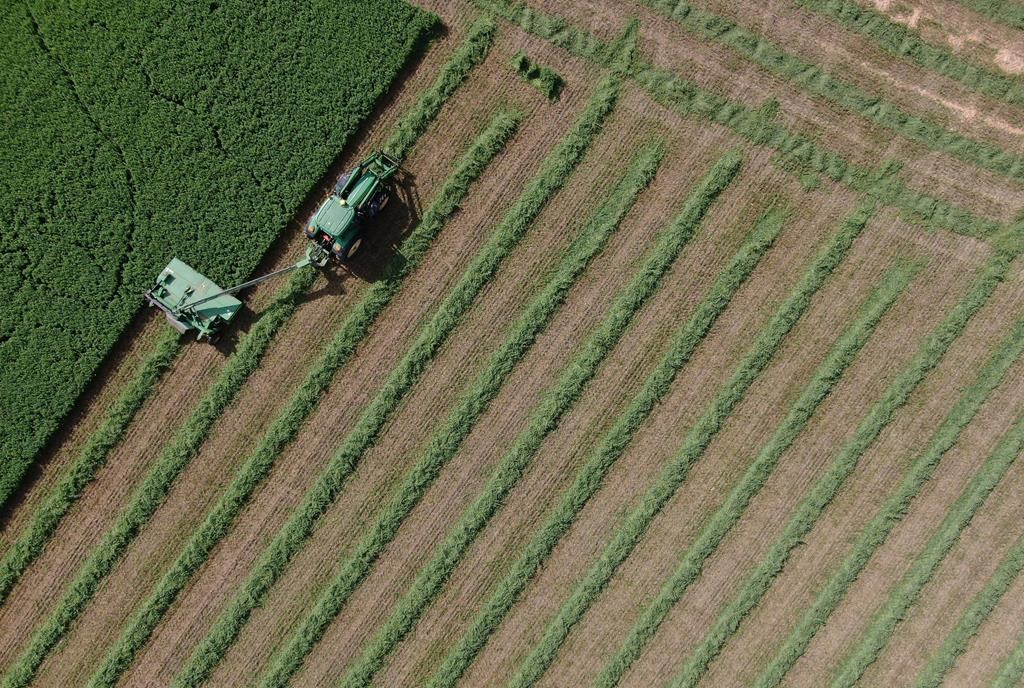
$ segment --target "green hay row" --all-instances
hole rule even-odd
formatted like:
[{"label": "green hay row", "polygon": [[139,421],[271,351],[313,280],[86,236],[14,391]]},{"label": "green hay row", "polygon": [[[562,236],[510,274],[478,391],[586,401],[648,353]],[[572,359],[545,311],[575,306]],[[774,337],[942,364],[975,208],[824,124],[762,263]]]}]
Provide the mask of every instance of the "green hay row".
[{"label": "green hay row", "polygon": [[950,155],[971,164],[1018,181],[1024,181],[1024,160],[993,145],[978,141],[946,129],[932,121],[908,113],[879,96],[865,92],[854,84],[831,75],[818,66],[786,52],[760,35],[733,22],[679,0],[641,0],[646,4],[705,40],[717,42],[728,47],[746,59],[816,95],[927,148]]},{"label": "green hay row", "polygon": [[1024,29],[1024,5],[1006,0],[955,0],[956,2],[985,16],[992,20],[1006,25],[1016,29]]},{"label": "green hay row", "polygon": [[407,475],[387,506],[320,596],[313,608],[288,639],[284,648],[273,660],[269,674],[261,684],[267,687],[284,687],[356,589],[370,572],[381,553],[394,538],[404,520],[433,483],[442,469],[457,452],[504,383],[564,303],[571,288],[605,246],[635,203],[641,191],[650,184],[666,152],[660,144],[644,149],[634,160],[617,185],[598,208],[563,256],[555,272],[518,318],[502,344],[494,352],[472,386],[461,398],[441,428],[434,433],[422,457]]},{"label": "green hay row", "polygon": [[754,461],[686,551],[671,577],[665,582],[656,598],[645,608],[635,623],[622,647],[607,664],[595,682],[599,688],[611,688],[617,685],[690,585],[701,575],[704,565],[744,513],[750,502],[767,482],[782,456],[790,447],[807,425],[818,407],[828,396],[869,339],[878,324],[903,292],[918,270],[918,266],[899,265],[888,272],[863,306],[852,325],[841,335],[770,439],[762,448]]},{"label": "green hay row", "polygon": [[1024,674],[1024,637],[1022,637],[1018,644],[1000,667],[998,672],[991,685],[991,688],[1017,688]]},{"label": "green hay row", "polygon": [[892,589],[884,605],[874,617],[868,629],[837,672],[831,685],[835,688],[848,688],[857,683],[864,673],[878,658],[890,640],[896,627],[920,598],[922,590],[933,577],[938,568],[989,495],[1024,448],[1024,415],[1020,415],[1013,429],[1005,437],[968,484],[947,513],[939,527],[897,586]]},{"label": "green hay row", "polygon": [[602,129],[618,98],[619,86],[615,79],[602,82],[572,129],[542,163],[540,171],[512,206],[407,352],[388,376],[382,388],[366,408],[312,488],[263,553],[244,584],[201,642],[174,683],[175,687],[197,686],[206,680],[237,637],[246,622],[311,534],[316,523],[335,500],[360,459],[376,442],[386,422],[494,275],[503,261],[518,244],[548,201],[562,188]]},{"label": "green hay row", "polygon": [[652,522],[683,482],[693,466],[754,382],[769,364],[789,333],[809,307],[814,296],[845,257],[854,240],[864,229],[873,213],[873,203],[861,206],[848,218],[826,247],[822,250],[762,331],[729,379],[687,435],[677,454],[666,464],[658,478],[626,516],[597,560],[578,583],[553,620],[549,622],[540,640],[520,666],[510,685],[516,688],[532,686],[550,666],[566,637],[596,600],[618,568],[630,555]]},{"label": "green hay row", "polygon": [[536,408],[532,411],[526,427],[517,437],[492,474],[480,495],[464,513],[429,562],[417,576],[408,592],[348,673],[343,684],[347,686],[363,685],[370,681],[396,646],[415,626],[422,614],[437,596],[471,545],[503,503],[535,456],[545,438],[553,432],[582,395],[587,385],[630,326],[635,316],[658,290],[662,280],[681,249],[692,236],[707,209],[735,176],[740,164],[739,155],[726,155],[701,183],[677,221],[662,235],[631,282],[620,292],[605,318],[589,336],[552,388],[547,390]]},{"label": "green hay row", "polygon": [[[12,546],[0,563],[0,605],[4,601],[20,575],[39,555],[65,514],[104,463],[111,450],[117,445],[135,414],[154,389],[161,374],[170,364],[179,349],[178,337],[171,331],[160,339],[131,381],[114,403],[103,424],[94,432],[76,460],[36,513],[26,531]],[[422,94],[413,108],[402,117],[384,147],[400,159],[404,158],[446,101],[467,76],[470,69],[483,60],[493,43],[497,26],[492,19],[482,18],[471,27],[467,38],[457,49],[433,85]]]},{"label": "green hay row", "polygon": [[835,609],[874,553],[907,512],[912,501],[931,477],[942,459],[955,445],[964,430],[974,418],[987,398],[1003,379],[1007,371],[1024,350],[1024,319],[1009,336],[998,345],[969,388],[962,395],[909,468],[896,492],[888,497],[878,513],[860,534],[851,552],[817,595],[814,604],[807,609],[757,680],[756,688],[774,688],[779,685]]},{"label": "green hay row", "polygon": [[[274,336],[294,312],[303,296],[312,286],[318,274],[315,270],[303,270],[293,274],[277,292],[265,312],[241,342],[199,405],[158,458],[131,502],[80,570],[68,591],[44,626],[36,632],[22,655],[10,670],[6,685],[21,685],[30,681],[41,663],[89,602],[101,583],[165,497],[176,478],[198,451],[214,423],[233,400],[248,377],[256,368]],[[404,141],[406,153],[412,144],[411,134],[425,130],[424,122],[436,116],[441,104],[435,101],[440,89],[428,91],[432,98],[426,106],[421,99],[398,123],[397,129],[408,133],[395,139]],[[407,262],[426,251],[430,237],[414,234],[401,246]],[[446,68],[436,84],[443,84],[449,96],[453,89],[451,82],[462,83],[456,72]],[[41,548],[53,533],[60,519],[49,519],[49,533],[39,532],[43,542],[36,548]],[[375,293],[372,287],[362,303],[364,316],[371,316],[373,306],[369,300]],[[405,272],[400,270],[400,260],[387,269],[399,279]],[[469,70],[475,63],[460,57],[459,69]],[[95,462],[83,465],[83,472],[99,469]],[[471,34],[477,47],[480,39],[477,31]],[[386,301],[377,305],[382,311]],[[493,42],[493,29],[488,35]]]},{"label": "green hay row", "polygon": [[926,339],[910,363],[888,387],[882,398],[874,404],[850,441],[843,446],[831,465],[801,502],[796,511],[761,563],[746,580],[737,596],[718,617],[672,684],[674,688],[694,685],[704,676],[708,667],[767,591],[775,577],[782,571],[792,552],[801,543],[859,463],[860,459],[908,400],[911,394],[938,363],[965,328],[968,322],[988,300],[1009,271],[1015,254],[999,251],[989,261],[966,295]]},{"label": "green hay row", "polygon": [[[666,353],[633,399],[582,466],[555,509],[547,518],[464,633],[445,657],[428,684],[429,688],[453,688],[510,610],[592,496],[596,493],[609,469],[624,452],[656,406],[666,395],[675,379],[738,290],[748,279],[781,230],[784,218],[782,212],[776,209],[769,211],[759,219],[744,244],[718,276],[687,322],[676,332]],[[521,459],[510,467],[501,466],[476,504],[450,536],[452,556],[438,555],[420,576],[426,580],[432,577],[438,580],[429,596],[434,598],[469,546],[455,539],[462,533],[478,534],[525,470],[527,462]],[[661,259],[658,271],[641,270],[637,282],[649,274],[656,278],[649,290],[653,294],[661,277],[673,263],[677,254],[696,232],[713,198],[704,193],[694,194],[669,228],[664,233],[651,259]],[[473,520],[467,516],[480,511],[486,516]],[[541,441],[535,440],[529,448],[534,453]],[[427,583],[417,583],[415,587],[427,589]],[[433,568],[440,569],[437,575],[427,573]]]},{"label": "green hay row", "polygon": [[[940,229],[981,239],[989,238],[1001,229],[999,223],[979,216],[940,199],[909,189],[898,174],[898,163],[889,163],[874,171],[853,165],[839,154],[817,144],[805,136],[793,132],[773,120],[773,107],[752,109],[711,93],[667,70],[658,69],[636,57],[631,63],[628,74],[655,101],[684,116],[696,117],[725,126],[754,144],[775,148],[785,163],[784,167],[798,178],[808,172],[817,173],[899,211],[904,220],[932,230]],[[579,57],[600,65],[608,65],[613,51],[608,44],[558,18],[544,14],[524,4],[497,0],[473,0],[476,4],[519,26],[525,31],[545,39]]]},{"label": "green hay row", "polygon": [[538,64],[529,59],[524,52],[520,50],[513,56],[510,65],[522,79],[540,91],[550,100],[557,100],[564,85],[564,79],[550,68]]},{"label": "green hay row", "polygon": [[519,124],[518,113],[499,112],[477,137],[425,213],[419,225],[403,244],[402,259],[392,263],[385,275],[372,286],[318,359],[214,506],[194,532],[178,557],[157,584],[155,589],[126,626],[91,680],[90,686],[113,686],[148,640],[161,619],[233,524],[258,487],[263,483],[286,446],[296,437],[337,372],[351,357],[376,320],[399,291],[405,277],[421,263],[432,242],[466,196],[470,186],[513,136]]},{"label": "green hay row", "polygon": [[947,48],[926,42],[912,29],[891,20],[884,14],[861,6],[850,0],[794,0],[800,5],[830,17],[845,27],[873,41],[885,51],[893,55],[906,58],[924,68],[959,82],[972,90],[1014,106],[1024,106],[1024,83],[1020,79],[981,67],[956,55]]},{"label": "green hay row", "polygon": [[3,681],[4,688],[22,688],[30,683],[42,662],[64,636],[137,535],[166,497],[177,477],[197,453],[217,420],[236,397],[243,384],[256,369],[278,330],[291,316],[317,276],[313,269],[295,272],[277,293],[265,313],[242,339],[213,384],[169,443],[161,452],[140,486],[134,492],[129,503],[86,560],[47,620],[33,634],[26,648],[8,671]]},{"label": "green hay row", "polygon": [[484,61],[496,38],[497,27],[493,19],[483,15],[472,24],[465,38],[445,64],[436,80],[420,94],[414,107],[403,116],[382,148],[400,160],[404,159],[438,114],[441,108],[465,80],[473,68]]},{"label": "green hay row", "polygon": [[151,352],[147,355],[111,406],[100,426],[94,430],[76,458],[34,513],[31,520],[0,561],[0,605],[4,602],[20,576],[41,553],[63,518],[98,472],[105,464],[110,452],[119,444],[135,415],[152,392],[181,349],[179,334],[171,328],[161,334]]},{"label": "green hay row", "polygon": [[975,597],[939,650],[932,657],[917,678],[914,684],[916,688],[938,688],[959,657],[965,652],[969,641],[977,634],[982,625],[1024,568],[1024,536],[1014,544],[986,585]]}]

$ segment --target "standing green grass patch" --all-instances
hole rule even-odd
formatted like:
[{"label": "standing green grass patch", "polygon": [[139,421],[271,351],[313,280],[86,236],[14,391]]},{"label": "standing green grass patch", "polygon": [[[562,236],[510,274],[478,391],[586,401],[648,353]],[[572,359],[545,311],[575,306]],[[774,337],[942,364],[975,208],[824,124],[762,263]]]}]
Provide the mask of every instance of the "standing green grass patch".
[{"label": "standing green grass patch", "polygon": [[600,205],[564,255],[555,272],[518,318],[500,346],[490,357],[471,388],[463,395],[441,428],[434,433],[422,457],[407,475],[389,503],[329,584],[273,661],[271,670],[262,685],[284,688],[357,587],[367,576],[383,550],[394,538],[404,520],[433,483],[442,469],[455,454],[505,382],[565,301],[571,288],[605,246],[635,202],[640,193],[652,180],[664,156],[663,146],[655,145],[642,150],[618,184]]},{"label": "standing green grass patch", "polygon": [[1024,677],[1024,637],[1023,635],[1012,652],[1001,665],[998,672],[991,685],[991,688],[1017,688]]},{"label": "standing green grass patch", "polygon": [[920,598],[922,590],[932,578],[942,562],[1011,465],[1024,450],[1024,415],[1021,415],[960,495],[909,570],[892,590],[883,606],[875,616],[866,632],[841,666],[832,683],[832,688],[849,688],[856,684],[867,670],[878,658],[888,643],[896,627]]},{"label": "standing green grass patch", "polygon": [[804,429],[819,406],[829,395],[868,340],[878,324],[910,282],[917,270],[917,266],[898,265],[889,272],[861,309],[853,324],[842,334],[797,400],[792,405],[786,417],[728,496],[686,551],[678,566],[652,602],[643,610],[622,647],[607,664],[594,684],[600,688],[612,688],[617,685],[690,585],[701,575],[705,563],[742,516],[750,502],[766,483],[783,455]]},{"label": "standing green grass patch", "polygon": [[779,537],[771,547],[761,563],[744,582],[739,593],[720,614],[672,683],[673,688],[696,685],[704,676],[709,666],[767,591],[775,578],[783,569],[794,549],[802,543],[822,513],[833,500],[862,457],[909,399],[910,395],[939,362],[973,317],[988,300],[1009,272],[1014,253],[998,251],[985,267],[966,295],[926,339],[910,363],[887,388],[882,398],[874,404],[851,438],[840,450],[828,469],[802,501]]},{"label": "standing green grass patch", "polygon": [[661,237],[637,275],[615,299],[608,314],[586,340],[553,387],[547,390],[508,452],[503,456],[481,494],[465,512],[428,564],[417,576],[410,590],[400,601],[396,609],[347,673],[341,685],[360,686],[369,683],[388,656],[415,626],[424,611],[439,593],[469,547],[500,507],[534,457],[544,439],[554,430],[580,397],[602,363],[627,330],[634,316],[656,291],[663,276],[712,203],[736,175],[741,161],[738,154],[729,154],[722,159],[702,182],[688,203],[679,221]]},{"label": "standing green grass patch", "polygon": [[549,201],[564,185],[602,129],[618,98],[619,82],[614,78],[603,81],[570,131],[544,160],[538,173],[508,211],[421,332],[412,346],[388,376],[381,389],[366,408],[312,488],[260,557],[246,581],[203,639],[175,681],[175,687],[197,686],[205,681],[233,643],[255,608],[259,605],[307,540],[318,520],[334,502],[359,460],[376,442],[383,427],[462,318]]},{"label": "standing green grass patch", "polygon": [[[689,319],[674,335],[667,351],[635,396],[583,465],[555,508],[498,585],[466,631],[447,654],[428,684],[429,688],[452,688],[470,665],[587,503],[600,487],[605,476],[667,393],[675,379],[738,290],[748,279],[781,230],[784,213],[774,208],[760,218],[744,243],[717,278]],[[458,541],[478,534],[526,469],[522,460],[507,467],[503,463],[486,487],[482,497],[449,538],[453,555],[438,554],[421,575],[425,580],[434,568],[438,569],[437,579],[446,580],[470,544]],[[637,285],[649,280],[648,291],[653,292],[681,249],[695,233],[709,205],[698,192],[663,234],[650,259],[658,269],[642,269],[634,280]]]},{"label": "standing green grass patch", "polygon": [[153,592],[129,622],[90,681],[92,686],[113,686],[148,640],[163,616],[232,525],[259,485],[263,483],[278,457],[299,432],[337,372],[350,358],[373,324],[399,291],[404,280],[422,261],[433,241],[467,195],[470,186],[517,131],[520,117],[518,113],[499,112],[472,144],[424,214],[419,225],[402,244],[402,256],[390,263],[381,279],[372,285],[308,373],[215,505],[195,531],[179,556],[157,584]]},{"label": "standing green grass patch", "polygon": [[774,688],[778,686],[838,605],[872,556],[907,512],[913,500],[934,473],[941,460],[955,445],[964,430],[975,417],[985,401],[1024,351],[1024,320],[1020,320],[1007,338],[1000,342],[989,359],[929,440],[927,445],[912,463],[896,492],[888,497],[879,512],[860,534],[851,552],[817,595],[814,604],[807,609],[755,683],[756,688]]},{"label": "standing green grass patch", "polygon": [[735,371],[687,435],[679,451],[665,466],[654,483],[627,514],[596,562],[589,568],[543,633],[538,643],[519,667],[510,684],[515,688],[531,687],[547,671],[570,632],[596,600],[619,567],[630,555],[654,519],[673,495],[753,383],[768,365],[786,337],[809,307],[812,299],[842,261],[856,237],[863,231],[874,211],[873,204],[864,204],[844,221],[839,231],[820,253],[754,341],[752,346]]}]

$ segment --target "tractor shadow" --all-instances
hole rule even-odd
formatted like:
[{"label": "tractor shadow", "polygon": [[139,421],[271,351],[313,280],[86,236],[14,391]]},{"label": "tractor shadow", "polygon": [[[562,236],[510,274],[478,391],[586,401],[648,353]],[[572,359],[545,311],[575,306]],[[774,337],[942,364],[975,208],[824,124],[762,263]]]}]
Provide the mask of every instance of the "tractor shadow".
[{"label": "tractor shadow", "polygon": [[394,272],[404,267],[405,259],[400,249],[402,242],[419,223],[422,215],[422,206],[414,174],[402,169],[392,183],[390,201],[378,216],[368,220],[363,230],[364,240],[360,250],[351,260],[341,263],[332,260],[321,270],[327,278],[325,283],[307,295],[306,302],[326,297],[333,297],[345,293],[348,281],[354,279],[371,284],[385,277],[389,269]]}]

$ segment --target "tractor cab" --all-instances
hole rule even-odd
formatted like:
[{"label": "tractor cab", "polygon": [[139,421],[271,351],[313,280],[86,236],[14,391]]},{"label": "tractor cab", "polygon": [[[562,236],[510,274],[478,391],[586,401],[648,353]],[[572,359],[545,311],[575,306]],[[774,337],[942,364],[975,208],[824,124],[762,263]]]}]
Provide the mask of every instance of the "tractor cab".
[{"label": "tractor cab", "polygon": [[304,231],[313,244],[307,254],[313,262],[324,265],[331,256],[338,261],[351,259],[361,246],[366,222],[380,212],[388,202],[390,191],[386,183],[398,171],[399,162],[382,151],[377,151],[365,159],[339,180],[330,196],[324,201],[314,214]]},{"label": "tractor cab", "polygon": [[186,333],[193,330],[197,332],[197,340],[207,339],[214,341],[241,308],[242,303],[211,280],[175,257],[159,275],[154,286],[144,293],[149,303],[163,311],[169,323],[179,332]]}]

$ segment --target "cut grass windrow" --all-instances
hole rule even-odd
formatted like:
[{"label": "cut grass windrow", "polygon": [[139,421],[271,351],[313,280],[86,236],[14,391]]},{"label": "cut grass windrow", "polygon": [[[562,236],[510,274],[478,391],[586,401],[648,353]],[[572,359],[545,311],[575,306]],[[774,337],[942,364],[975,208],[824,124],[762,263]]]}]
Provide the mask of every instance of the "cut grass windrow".
[{"label": "cut grass windrow", "polygon": [[909,468],[897,491],[890,495],[878,513],[860,534],[852,551],[818,594],[813,605],[807,609],[757,680],[756,688],[773,688],[781,683],[786,674],[804,652],[818,630],[822,627],[875,551],[906,513],[912,501],[926,482],[930,479],[942,459],[955,445],[963,431],[973,419],[983,404],[1024,350],[1024,320],[1020,320],[1010,335],[998,345],[969,388],[962,395]]},{"label": "cut grass windrow", "polygon": [[874,404],[851,438],[840,450],[832,464],[801,502],[795,513],[761,563],[743,583],[739,593],[720,614],[672,684],[674,688],[696,685],[746,617],[765,595],[775,577],[782,571],[793,550],[800,544],[857,466],[860,459],[907,401],[912,393],[942,358],[973,316],[987,301],[1008,272],[1016,251],[997,251],[964,297],[925,340],[908,366],[890,383],[881,399]]},{"label": "cut grass windrow", "polygon": [[[242,340],[203,399],[161,454],[134,495],[132,501],[83,566],[51,616],[33,636],[28,646],[4,678],[4,686],[22,686],[29,682],[46,656],[68,630],[134,538],[166,496],[175,479],[195,455],[220,415],[232,402],[246,379],[257,367],[274,336],[295,311],[301,298],[313,285],[318,273],[312,269],[295,272],[277,292],[265,312]],[[477,55],[482,40],[493,41],[494,29],[482,32],[487,23],[474,25],[472,59],[466,59],[465,51],[457,50],[458,70],[445,69],[431,90],[428,105],[420,100],[398,123],[397,128],[406,134],[393,138],[406,154],[416,139],[438,112],[442,103],[436,100],[440,94],[450,94],[464,78],[465,74],[482,56]],[[408,254],[426,251],[429,237],[403,241],[402,250]],[[400,269],[400,261],[396,260],[394,270]]]},{"label": "cut grass windrow", "polygon": [[28,645],[9,670],[3,681],[5,688],[20,688],[28,685],[43,661],[70,628],[141,529],[163,501],[177,477],[196,454],[225,408],[230,405],[245,382],[258,365],[276,333],[295,311],[299,302],[316,278],[316,270],[305,270],[294,273],[276,294],[265,312],[242,339],[214,382],[185,422],[158,456],[142,483],[134,492],[129,503],[86,560],[46,621],[33,634]]},{"label": "cut grass windrow", "polygon": [[927,42],[914,30],[901,24],[896,23],[880,12],[861,6],[852,0],[795,0],[798,4],[830,17],[848,29],[870,39],[890,54],[909,59],[925,69],[960,82],[967,87],[992,98],[1000,100],[1014,106],[1024,106],[1024,83],[1018,78],[987,69],[961,58],[947,48]]},{"label": "cut grass windrow", "polygon": [[1024,568],[1024,537],[1020,537],[1003,560],[986,585],[974,598],[938,651],[932,657],[917,678],[914,684],[916,688],[938,688],[959,657],[966,651],[968,643],[978,632],[982,625]]},{"label": "cut grass windrow", "polygon": [[[499,583],[468,629],[447,654],[428,684],[429,688],[452,688],[470,665],[592,496],[596,493],[609,469],[623,453],[652,411],[668,392],[678,373],[685,365],[737,291],[747,280],[782,228],[784,213],[774,208],[760,218],[743,245],[719,275],[688,321],[675,333],[667,351],[638,392],[581,468],[558,504]],[[481,531],[489,518],[500,506],[525,469],[527,461],[509,454],[510,465],[503,463],[484,490],[483,495],[455,529],[449,543],[421,575],[426,580],[435,568],[433,588],[424,583],[424,596],[432,600],[458,563],[473,537]],[[710,203],[695,195],[661,237],[650,259],[658,261],[654,270],[642,269],[633,283],[649,280],[644,301],[649,299],[679,252],[695,233]],[[540,442],[535,440],[531,450],[535,452]]]},{"label": "cut grass windrow", "polygon": [[543,161],[539,172],[511,207],[420,333],[412,346],[388,376],[381,389],[366,408],[316,482],[261,556],[243,585],[203,639],[175,681],[176,687],[197,686],[204,682],[235,640],[254,609],[259,605],[306,541],[318,520],[334,502],[359,460],[376,441],[385,424],[484,288],[492,279],[502,262],[519,242],[546,204],[564,185],[602,129],[618,98],[620,84],[616,77],[601,82],[572,129]]},{"label": "cut grass windrow", "polygon": [[597,560],[577,584],[552,621],[547,625],[539,642],[521,664],[510,685],[516,688],[531,686],[546,672],[570,632],[596,600],[621,564],[628,558],[654,519],[675,493],[733,410],[745,396],[750,387],[773,358],[786,337],[809,307],[814,296],[842,261],[856,238],[863,231],[874,211],[874,203],[861,204],[842,224],[839,231],[821,251],[761,332],[733,373],[689,432],[675,456],[667,463],[654,483],[628,513]]},{"label": "cut grass windrow", "polygon": [[1024,675],[1024,636],[1023,634],[1017,645],[1001,666],[996,676],[991,684],[990,688],[1018,688]]},{"label": "cut grass windrow", "polygon": [[1006,25],[1016,29],[1024,29],[1024,5],[1006,0],[956,0],[954,1],[985,16],[992,20]]},{"label": "cut grass windrow", "polygon": [[[158,342],[154,350],[145,360],[132,380],[114,403],[103,424],[93,434],[73,465],[34,515],[30,526],[5,555],[0,565],[0,605],[4,601],[19,576],[40,553],[66,512],[105,462],[107,456],[120,440],[128,425],[180,348],[179,337],[170,329]],[[456,50],[433,85],[424,92],[410,111],[404,114],[384,147],[400,160],[405,157],[447,100],[465,79],[471,69],[485,58],[495,38],[496,26],[492,18],[482,17],[471,26],[466,39]]]},{"label": "cut grass windrow", "polygon": [[[898,210],[904,219],[932,230],[940,229],[987,240],[1003,228],[1000,224],[932,196],[909,189],[898,173],[898,163],[886,163],[876,170],[862,168],[851,164],[837,152],[828,149],[774,121],[774,107],[752,109],[712,93],[670,71],[657,68],[634,56],[627,73],[653,100],[678,113],[722,125],[755,144],[775,149],[784,163],[783,168],[798,177],[806,172],[820,174],[857,192]],[[502,17],[530,33],[545,39],[578,57],[607,67],[613,53],[609,44],[561,19],[536,10],[521,2],[506,0],[473,0],[477,5]]]},{"label": "cut grass windrow", "polygon": [[602,671],[595,683],[599,688],[611,688],[617,685],[687,589],[701,575],[705,563],[742,516],[750,502],[766,483],[783,455],[805,428],[818,407],[828,396],[869,339],[878,324],[903,292],[918,270],[918,266],[901,264],[888,272],[861,309],[855,321],[836,342],[801,394],[792,405],[787,415],[725,500],[686,551],[680,563],[653,601],[640,615],[619,652],[615,654]]},{"label": "cut grass windrow", "polygon": [[515,322],[504,341],[489,358],[484,368],[451,412],[443,426],[434,433],[422,457],[407,475],[389,503],[329,584],[273,661],[264,686],[284,687],[357,587],[370,572],[379,555],[394,538],[404,520],[462,444],[507,379],[563,304],[571,288],[605,246],[635,203],[641,191],[650,184],[665,154],[663,146],[656,144],[641,151],[617,185],[601,204],[561,259],[556,271]]},{"label": "cut grass windrow", "polygon": [[1024,449],[1024,415],[1020,415],[1013,428],[1004,438],[964,489],[911,567],[889,594],[883,606],[874,617],[869,627],[837,672],[831,686],[835,688],[844,688],[854,686],[867,670],[878,658],[888,643],[895,628],[919,599],[922,591],[989,495]]},{"label": "cut grass windrow", "polygon": [[607,315],[587,339],[551,388],[547,389],[537,407],[532,411],[525,427],[499,462],[480,495],[463,514],[387,620],[351,668],[342,684],[348,686],[366,685],[398,644],[415,626],[423,612],[440,592],[470,546],[501,506],[532,460],[545,438],[552,432],[579,399],[605,359],[621,339],[636,315],[658,289],[665,275],[683,247],[692,237],[709,207],[735,177],[741,164],[740,154],[727,154],[716,164],[690,197],[681,213],[660,237],[635,276],[617,296]]},{"label": "cut grass windrow", "polygon": [[465,80],[472,69],[486,58],[495,40],[497,29],[494,19],[483,15],[471,25],[466,37],[445,64],[435,82],[421,93],[412,109],[405,113],[384,145],[384,149],[400,160],[405,158],[448,100]]},{"label": "cut grass windrow", "polygon": [[1024,181],[1024,160],[996,146],[976,140],[949,130],[930,120],[908,113],[877,95],[868,93],[849,81],[835,77],[818,66],[783,50],[755,32],[700,8],[694,7],[681,0],[641,0],[646,4],[705,40],[718,42],[768,71],[794,83],[801,88],[894,132],[913,142],[960,159],[970,164],[1019,181]]},{"label": "cut grass windrow", "polygon": [[91,680],[93,686],[113,685],[145,644],[160,620],[226,533],[286,447],[296,436],[341,366],[350,358],[375,321],[399,291],[405,277],[421,263],[434,239],[465,198],[470,186],[517,131],[520,118],[519,113],[499,111],[476,139],[441,188],[417,227],[402,244],[402,259],[391,262],[382,278],[371,286],[303,380],[204,520],[196,529],[178,557],[157,584],[153,592],[128,623]]},{"label": "cut grass windrow", "polygon": [[112,404],[102,424],[92,432],[77,457],[35,511],[30,522],[0,561],[0,604],[3,603],[23,572],[38,557],[68,511],[105,463],[110,453],[120,442],[127,428],[181,349],[180,336],[172,329],[166,329],[159,337],[153,349],[141,363],[138,369]]}]

